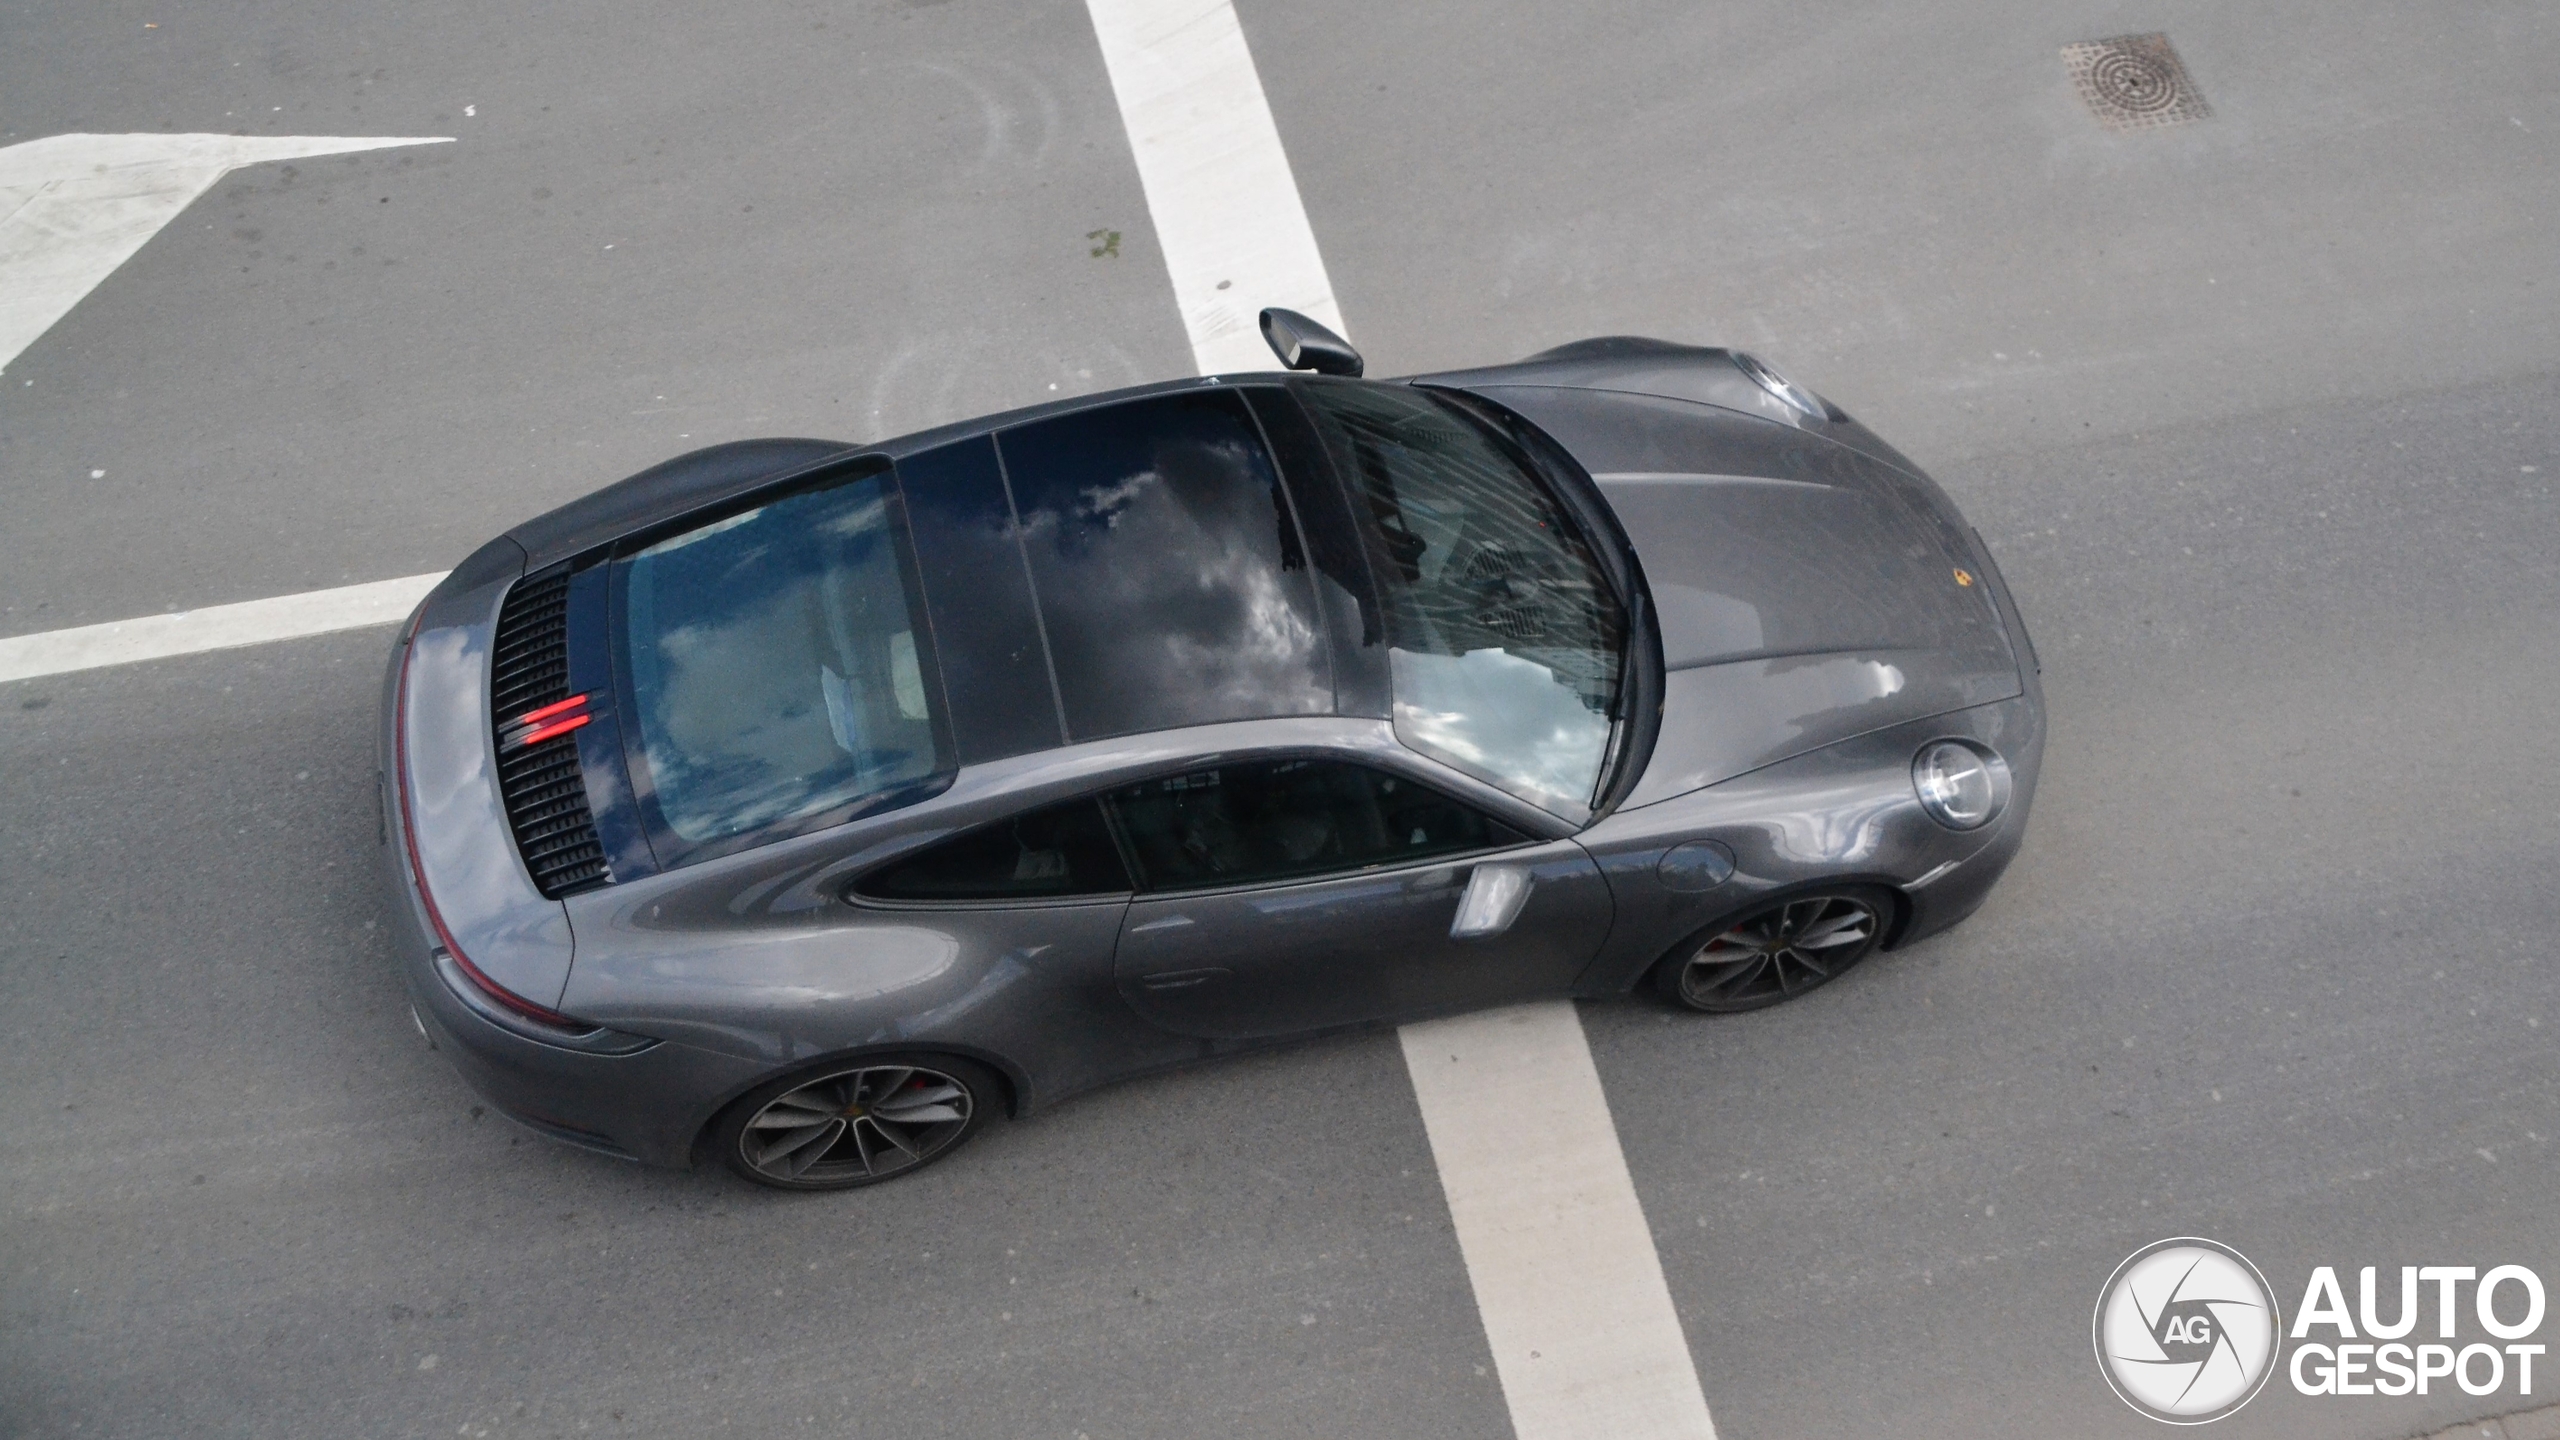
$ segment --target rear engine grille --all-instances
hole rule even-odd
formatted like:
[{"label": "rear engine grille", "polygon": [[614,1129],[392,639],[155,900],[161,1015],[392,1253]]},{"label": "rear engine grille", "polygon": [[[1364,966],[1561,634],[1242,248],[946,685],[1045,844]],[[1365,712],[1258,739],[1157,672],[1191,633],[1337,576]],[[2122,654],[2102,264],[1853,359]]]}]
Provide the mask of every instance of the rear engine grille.
[{"label": "rear engine grille", "polygon": [[522,717],[571,701],[567,648],[568,572],[564,569],[519,583],[502,606],[494,641],[491,680],[493,734],[497,737],[500,786],[515,840],[528,870],[541,894],[554,898],[603,884],[610,878],[604,852],[587,803],[575,729],[567,729],[531,745],[517,745],[512,736],[527,733]]}]

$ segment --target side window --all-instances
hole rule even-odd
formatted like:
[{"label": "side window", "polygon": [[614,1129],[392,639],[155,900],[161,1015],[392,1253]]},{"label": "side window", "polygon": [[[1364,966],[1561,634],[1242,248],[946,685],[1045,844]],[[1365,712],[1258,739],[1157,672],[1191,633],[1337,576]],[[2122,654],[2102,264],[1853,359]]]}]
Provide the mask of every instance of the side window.
[{"label": "side window", "polygon": [[1095,800],[1082,799],[1033,811],[974,830],[856,881],[855,894],[868,898],[909,901],[983,901],[1048,899],[1124,893],[1133,888]]},{"label": "side window", "polygon": [[1254,883],[1366,868],[1518,843],[1526,838],[1501,823],[1418,784],[1365,767],[1320,759],[1239,763],[1126,786],[1106,797],[1148,890],[1165,890]]}]

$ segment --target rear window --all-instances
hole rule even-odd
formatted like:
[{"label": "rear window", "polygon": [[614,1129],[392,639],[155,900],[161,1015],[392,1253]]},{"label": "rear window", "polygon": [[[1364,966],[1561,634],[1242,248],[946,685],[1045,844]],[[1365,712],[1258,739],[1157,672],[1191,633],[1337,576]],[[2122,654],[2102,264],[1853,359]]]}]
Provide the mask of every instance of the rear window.
[{"label": "rear window", "polygon": [[647,780],[663,826],[683,841],[705,845],[764,828],[918,798],[952,764],[909,557],[887,475],[873,474],[823,484],[660,541],[618,562],[625,666]]}]

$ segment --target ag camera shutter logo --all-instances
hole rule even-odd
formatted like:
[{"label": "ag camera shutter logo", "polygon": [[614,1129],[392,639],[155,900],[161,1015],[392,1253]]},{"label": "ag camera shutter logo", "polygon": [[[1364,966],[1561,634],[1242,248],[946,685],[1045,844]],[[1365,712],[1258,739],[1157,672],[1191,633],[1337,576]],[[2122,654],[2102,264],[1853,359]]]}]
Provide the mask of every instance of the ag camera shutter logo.
[{"label": "ag camera shutter logo", "polygon": [[2103,1288],[2093,1319],[2093,1343],[2101,1372],[2120,1397],[2141,1413],[2170,1424],[2203,1424],[2233,1413],[2255,1396],[2274,1370],[2281,1320],[2266,1281],[2253,1264],[2236,1251],[2206,1238],[2179,1237],[2161,1240],[2134,1253],[2119,1266]]}]

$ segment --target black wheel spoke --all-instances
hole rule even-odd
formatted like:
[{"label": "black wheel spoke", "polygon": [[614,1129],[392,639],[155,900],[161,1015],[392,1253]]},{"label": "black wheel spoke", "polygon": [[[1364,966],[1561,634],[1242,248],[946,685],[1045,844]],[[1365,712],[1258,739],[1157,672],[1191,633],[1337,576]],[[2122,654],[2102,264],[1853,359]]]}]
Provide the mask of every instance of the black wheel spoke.
[{"label": "black wheel spoke", "polygon": [[904,1067],[890,1067],[863,1073],[859,1081],[857,1100],[868,1108],[876,1109],[912,1079],[916,1073],[913,1069]]},{"label": "black wheel spoke", "polygon": [[1852,910],[1847,913],[1828,916],[1804,927],[1798,933],[1797,944],[1804,948],[1819,948],[1853,943],[1865,939],[1870,931],[1866,923],[1871,917],[1864,910]]},{"label": "black wheel spoke", "polygon": [[1756,951],[1742,958],[1713,965],[1698,965],[1693,969],[1692,989],[1703,998],[1730,1001],[1751,994],[1768,969],[1769,960],[1767,954]]},{"label": "black wheel spoke", "polygon": [[838,1114],[835,1109],[820,1110],[807,1107],[790,1096],[758,1113],[749,1123],[750,1130],[798,1129],[823,1124]]},{"label": "black wheel spoke", "polygon": [[867,1121],[854,1121],[849,1127],[849,1133],[865,1175],[876,1175],[878,1171],[878,1159],[879,1147]]},{"label": "black wheel spoke", "polygon": [[906,1156],[909,1162],[920,1161],[923,1157],[917,1144],[901,1131],[907,1128],[875,1114],[867,1118],[867,1125],[875,1135]]},{"label": "black wheel spoke", "polygon": [[766,1168],[779,1168],[781,1172],[795,1178],[803,1174],[823,1157],[843,1135],[846,1125],[842,1119],[831,1119],[823,1124],[788,1134],[783,1141],[766,1152]]}]

